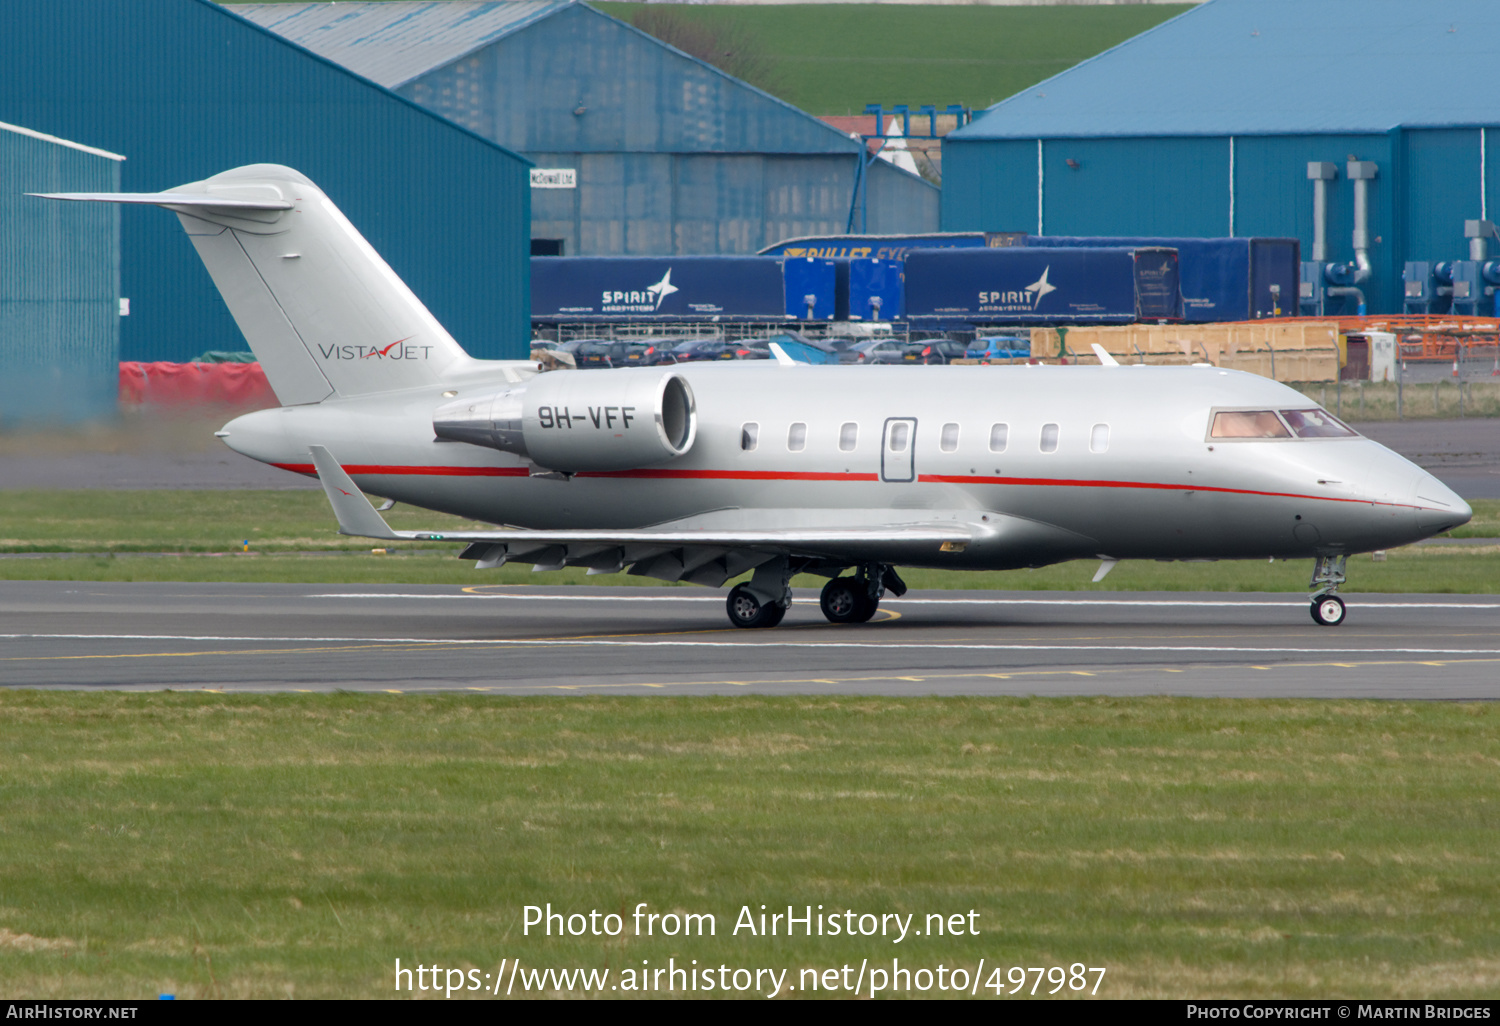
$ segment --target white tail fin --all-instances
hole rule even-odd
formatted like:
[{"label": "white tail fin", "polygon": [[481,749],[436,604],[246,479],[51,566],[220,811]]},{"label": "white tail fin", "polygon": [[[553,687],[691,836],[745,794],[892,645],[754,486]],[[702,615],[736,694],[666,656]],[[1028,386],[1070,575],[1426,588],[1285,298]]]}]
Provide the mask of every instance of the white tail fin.
[{"label": "white tail fin", "polygon": [[471,359],[320,189],[297,171],[278,165],[250,165],[156,194],[56,194],[50,198],[157,204],[176,212],[283,406],[316,403],[335,395],[344,397],[438,384]]}]

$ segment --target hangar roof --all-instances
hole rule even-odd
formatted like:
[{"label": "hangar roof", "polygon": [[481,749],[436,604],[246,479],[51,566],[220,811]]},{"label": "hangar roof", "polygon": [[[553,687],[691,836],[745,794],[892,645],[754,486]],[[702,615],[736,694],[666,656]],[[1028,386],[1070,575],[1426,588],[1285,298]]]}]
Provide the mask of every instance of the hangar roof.
[{"label": "hangar roof", "polygon": [[1396,127],[1500,125],[1500,95],[1482,85],[1493,75],[1496,39],[1500,37],[1500,3],[1484,0],[1211,0],[996,105],[950,139],[1360,133],[1383,132]]},{"label": "hangar roof", "polygon": [[282,3],[225,5],[232,11],[364,77],[392,89],[455,60],[570,5],[575,0],[482,0],[434,2],[430,0],[400,0],[377,3]]}]

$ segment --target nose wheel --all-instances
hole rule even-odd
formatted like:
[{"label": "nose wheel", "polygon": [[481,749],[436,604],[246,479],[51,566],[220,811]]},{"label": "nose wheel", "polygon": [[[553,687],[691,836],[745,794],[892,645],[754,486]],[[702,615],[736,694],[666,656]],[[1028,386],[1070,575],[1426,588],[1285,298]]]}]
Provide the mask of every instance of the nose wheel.
[{"label": "nose wheel", "polygon": [[1342,623],[1346,614],[1345,603],[1336,593],[1338,587],[1347,580],[1345,571],[1347,555],[1317,555],[1310,585],[1312,589],[1311,616],[1316,623],[1323,626],[1336,626]]}]

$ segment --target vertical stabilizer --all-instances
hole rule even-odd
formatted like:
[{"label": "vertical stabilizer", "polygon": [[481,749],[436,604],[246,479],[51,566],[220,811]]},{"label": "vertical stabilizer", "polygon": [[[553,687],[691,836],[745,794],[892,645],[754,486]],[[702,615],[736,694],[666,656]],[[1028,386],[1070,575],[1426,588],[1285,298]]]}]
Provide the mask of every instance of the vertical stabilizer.
[{"label": "vertical stabilizer", "polygon": [[158,194],[66,194],[52,198],[156,204],[175,211],[283,405],[313,404],[335,395],[346,397],[438,384],[471,359],[321,190],[296,170],[277,165],[249,165]]}]

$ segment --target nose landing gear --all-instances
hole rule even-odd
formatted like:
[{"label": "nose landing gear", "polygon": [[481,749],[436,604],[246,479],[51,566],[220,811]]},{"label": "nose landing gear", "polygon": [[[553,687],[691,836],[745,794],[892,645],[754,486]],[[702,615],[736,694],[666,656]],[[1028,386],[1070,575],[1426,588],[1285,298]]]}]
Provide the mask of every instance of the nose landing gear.
[{"label": "nose landing gear", "polygon": [[1342,623],[1346,614],[1345,603],[1336,593],[1338,586],[1346,581],[1347,554],[1317,555],[1310,585],[1312,589],[1311,616],[1316,623],[1325,626],[1336,626]]}]

